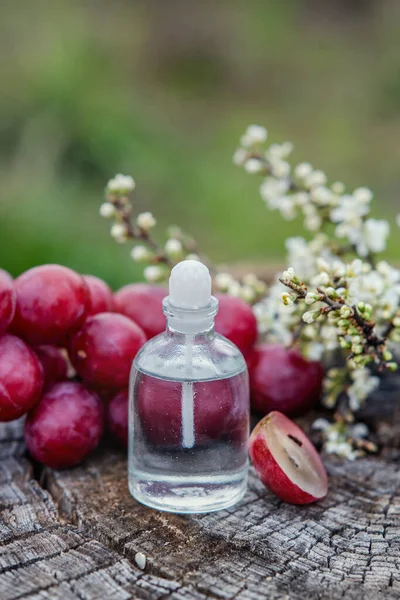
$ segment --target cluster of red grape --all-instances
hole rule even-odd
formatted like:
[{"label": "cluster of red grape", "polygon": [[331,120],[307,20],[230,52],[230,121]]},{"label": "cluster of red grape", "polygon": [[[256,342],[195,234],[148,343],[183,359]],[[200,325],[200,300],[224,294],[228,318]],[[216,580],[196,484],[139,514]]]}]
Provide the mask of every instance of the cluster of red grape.
[{"label": "cluster of red grape", "polygon": [[[105,282],[94,276],[82,276],[67,267],[56,265],[44,265],[30,269],[13,281],[9,274],[0,269],[0,421],[11,421],[27,413],[25,424],[25,440],[31,455],[42,463],[55,468],[69,467],[81,463],[98,444],[106,427],[124,446],[127,442],[129,374],[134,357],[145,342],[165,329],[165,317],[162,310],[162,300],[167,291],[162,287],[139,283],[127,285],[114,294]],[[316,401],[321,391],[322,369],[318,363],[307,362],[297,351],[264,344],[256,347],[257,323],[251,308],[241,299],[219,294],[220,307],[215,323],[216,331],[233,341],[245,355],[249,368],[253,408],[263,415],[275,409],[289,415],[304,412]]]}]

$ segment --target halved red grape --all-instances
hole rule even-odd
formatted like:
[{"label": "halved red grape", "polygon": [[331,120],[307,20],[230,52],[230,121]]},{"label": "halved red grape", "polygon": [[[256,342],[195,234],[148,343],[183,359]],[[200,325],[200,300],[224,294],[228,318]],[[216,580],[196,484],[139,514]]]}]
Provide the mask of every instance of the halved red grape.
[{"label": "halved red grape", "polygon": [[0,422],[10,421],[23,415],[39,401],[43,383],[43,373],[39,360],[34,352],[24,341],[13,335],[7,333],[0,336]]},{"label": "halved red grape", "polygon": [[227,338],[236,345],[243,354],[247,355],[254,345],[258,335],[256,318],[250,306],[242,299],[224,294],[215,294],[219,302],[219,307],[218,312],[215,318],[215,331]]},{"label": "halved red grape", "polygon": [[69,268],[58,265],[42,265],[28,270],[15,280],[14,284],[17,294],[17,303],[15,316],[12,325],[12,331],[33,345],[49,344],[62,345],[67,337],[78,329],[82,324],[90,307],[90,300],[88,288],[82,277]]},{"label": "halved red grape", "polygon": [[116,311],[127,316],[137,323],[144,331],[148,339],[149,339],[163,332],[166,328],[166,319],[162,307],[162,299],[169,294],[165,288],[142,283],[125,285],[115,295],[115,299]]},{"label": "halved red grape", "polygon": [[113,312],[115,307],[113,294],[107,283],[98,277],[91,275],[83,275],[84,280],[88,286],[91,304],[91,308],[87,315],[94,315],[103,312]]},{"label": "halved red grape", "polygon": [[128,444],[128,395],[129,397],[128,390],[123,390],[113,397],[108,404],[107,409],[107,420],[108,427],[113,436],[119,441],[122,446],[126,448]]},{"label": "halved red grape", "polygon": [[12,277],[4,270],[0,269],[0,335],[6,331],[13,319],[16,306],[16,292],[14,288]]},{"label": "halved red grape", "polygon": [[321,394],[324,374],[322,366],[319,362],[309,361],[295,349],[288,349],[280,345],[270,344],[261,344],[255,348],[249,357],[247,362],[249,370],[252,407],[261,414],[266,414],[276,409],[287,415],[300,415],[306,413],[318,400]]},{"label": "halved red grape", "polygon": [[38,357],[43,369],[44,377],[44,386],[48,387],[53,384],[67,379],[68,373],[68,364],[66,355],[66,351],[55,346],[48,345],[44,345],[33,348]]},{"label": "halved red grape", "polygon": [[145,343],[146,337],[142,329],[128,317],[114,313],[101,313],[88,318],[79,332],[72,338],[69,349],[71,361],[79,375],[90,385],[100,389],[120,390],[128,387],[130,370],[132,362],[141,346]]},{"label": "halved red grape", "polygon": [[81,384],[73,382],[63,382],[55,385],[45,393],[39,403],[28,415],[25,425],[25,438],[28,449],[35,460],[53,468],[65,468],[75,466],[84,460],[97,446],[101,438],[104,427],[104,409],[101,400],[94,392],[90,392]]},{"label": "halved red grape", "polygon": [[249,445],[250,456],[257,473],[264,484],[268,488],[281,499],[287,502],[295,504],[307,504],[319,500],[327,494],[328,482],[325,468],[317,451],[303,431],[296,424],[281,413],[274,411],[269,414],[258,423],[250,436]]}]

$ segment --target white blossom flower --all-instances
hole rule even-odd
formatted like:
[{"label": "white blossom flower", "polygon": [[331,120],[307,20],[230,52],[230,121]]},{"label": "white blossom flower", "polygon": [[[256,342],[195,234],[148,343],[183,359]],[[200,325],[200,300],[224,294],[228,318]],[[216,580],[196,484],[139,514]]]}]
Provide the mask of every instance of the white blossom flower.
[{"label": "white blossom flower", "polygon": [[292,280],[295,276],[295,272],[293,268],[291,267],[290,267],[282,273],[282,278],[285,279]]},{"label": "white blossom flower", "polygon": [[356,244],[360,239],[362,223],[363,217],[368,214],[369,210],[368,206],[356,200],[354,196],[350,195],[344,195],[339,198],[337,206],[331,209],[330,213],[330,217],[333,222],[338,224],[335,230],[335,235],[340,238],[347,237],[351,243]]},{"label": "white blossom flower", "polygon": [[257,276],[253,273],[248,273],[243,276],[242,280],[245,285],[249,285],[255,287],[260,281]]},{"label": "white blossom flower", "polygon": [[311,282],[313,286],[318,287],[324,286],[328,285],[330,281],[330,277],[328,273],[324,271],[317,274],[311,278]]},{"label": "white blossom flower", "polygon": [[239,295],[244,301],[248,303],[252,303],[255,300],[256,296],[255,288],[249,285],[242,285],[240,289],[240,293]]},{"label": "white blossom flower", "polygon": [[304,279],[307,280],[315,271],[315,257],[313,253],[310,249],[306,240],[301,237],[292,237],[287,239],[285,243],[288,253],[288,257],[287,259],[289,263],[294,265],[294,269],[298,274],[300,279]]},{"label": "white blossom flower", "polygon": [[265,142],[267,138],[267,131],[264,127],[257,125],[250,125],[247,129],[244,135],[241,139],[241,143],[245,148],[250,147],[256,144],[260,144]]},{"label": "white blossom flower", "polygon": [[326,185],[325,184],[327,180],[326,174],[323,171],[319,170],[315,170],[305,177],[305,182],[308,187],[313,187]]},{"label": "white blossom flower", "polygon": [[282,217],[287,220],[291,220],[295,218],[296,216],[296,207],[291,197],[285,196],[280,199],[279,206],[279,210],[281,214]]},{"label": "white blossom flower", "polygon": [[139,228],[146,232],[150,229],[155,226],[156,222],[156,221],[151,212],[143,212],[138,215],[136,219],[136,223]]},{"label": "white blossom flower", "polygon": [[313,166],[309,163],[304,162],[299,164],[298,164],[295,169],[295,176],[301,179],[304,179],[310,175],[313,171]]},{"label": "white blossom flower", "polygon": [[248,152],[242,148],[238,148],[235,152],[233,156],[233,163],[238,166],[242,166],[245,162],[248,156]]},{"label": "white blossom flower", "polygon": [[343,182],[337,181],[338,182],[334,182],[331,186],[332,191],[336,194],[340,195],[344,193],[345,189],[345,186]]},{"label": "white blossom flower", "polygon": [[284,178],[288,176],[290,172],[290,167],[289,163],[283,160],[273,159],[270,161],[271,167],[271,171],[273,175],[274,176],[278,178]]},{"label": "white blossom flower", "polygon": [[263,169],[263,165],[261,161],[259,159],[255,158],[250,158],[245,162],[244,167],[247,172],[251,174],[259,173]]},{"label": "white blossom flower", "polygon": [[283,179],[277,179],[273,177],[267,177],[263,182],[260,187],[260,193],[263,200],[268,204],[270,208],[274,209],[279,208],[279,202],[282,197],[286,194],[289,189],[290,185],[290,181]]},{"label": "white blossom flower", "polygon": [[281,144],[274,143],[270,145],[266,153],[266,157],[271,160],[278,159],[285,159],[290,155],[293,150],[293,144],[290,142],[285,142]]},{"label": "white blossom flower", "polygon": [[109,202],[105,202],[101,204],[99,211],[100,215],[104,218],[112,218],[115,214],[115,208],[113,204]]},{"label": "white blossom flower", "polygon": [[233,283],[234,279],[231,274],[223,272],[219,273],[217,273],[214,278],[214,280],[215,284],[220,291],[227,291],[230,285]]},{"label": "white blossom flower", "polygon": [[362,369],[358,369],[351,372],[351,376],[353,383],[348,387],[347,392],[349,399],[349,405],[352,411],[357,411],[365,400],[379,385],[379,377],[373,376],[367,367]]},{"label": "white blossom flower", "polygon": [[320,335],[325,351],[332,351],[336,350],[339,346],[337,331],[336,327],[326,324],[321,327],[320,331]]},{"label": "white blossom flower", "polygon": [[332,200],[333,195],[331,191],[326,186],[322,185],[318,185],[312,189],[311,193],[311,197],[318,205],[322,206],[326,206],[330,204]]},{"label": "white blossom flower", "polygon": [[281,293],[285,288],[279,281],[269,287],[267,296],[261,301],[253,306],[253,311],[257,319],[259,332],[264,335],[269,342],[274,343],[280,343],[288,346],[292,340],[292,334],[291,330],[297,320],[296,312],[297,308],[295,304],[284,306],[281,300]]},{"label": "white blossom flower", "polygon": [[149,249],[142,245],[137,245],[132,248],[131,252],[131,256],[134,261],[138,263],[144,263],[148,261],[152,256],[152,254],[149,250]]},{"label": "white blossom flower", "polygon": [[316,214],[315,215],[311,215],[306,217],[304,220],[304,227],[309,231],[315,232],[319,230],[320,229],[322,224],[322,220],[320,216]]},{"label": "white blossom flower", "polygon": [[239,282],[234,280],[233,280],[229,286],[227,290],[228,294],[235,297],[240,297],[241,291],[241,286]]},{"label": "white blossom flower", "polygon": [[351,434],[353,438],[358,439],[367,438],[369,434],[369,430],[368,426],[364,423],[357,423],[351,426]]},{"label": "white blossom flower", "polygon": [[308,203],[310,200],[310,196],[308,192],[302,192],[302,191],[296,193],[292,195],[293,200],[296,205],[300,207],[305,207]]},{"label": "white blossom flower", "polygon": [[294,303],[294,298],[287,292],[282,292],[281,295],[281,299],[284,305],[287,306],[288,306]]},{"label": "white blossom flower", "polygon": [[165,251],[168,257],[176,258],[178,257],[182,254],[183,248],[181,241],[176,239],[170,238],[172,239],[167,240],[166,244],[165,245]]},{"label": "white blossom flower", "polygon": [[360,188],[355,189],[353,193],[354,198],[359,202],[363,204],[367,204],[370,203],[373,197],[373,192],[368,188],[364,187],[360,187]]},{"label": "white blossom flower", "polygon": [[330,423],[327,419],[323,418],[318,418],[312,423],[311,427],[316,430],[323,431],[327,430],[331,424]]},{"label": "white blossom flower", "polygon": [[320,361],[322,358],[324,354],[325,350],[324,344],[321,342],[312,342],[308,344],[307,345],[304,352],[309,361]]},{"label": "white blossom flower", "polygon": [[162,267],[161,267],[157,265],[153,265],[146,267],[144,270],[144,276],[146,280],[150,283],[155,283],[161,281],[164,277],[165,273]]},{"label": "white blossom flower", "polygon": [[358,240],[353,238],[358,254],[363,257],[367,256],[369,252],[376,253],[383,252],[386,248],[386,242],[390,232],[389,223],[385,220],[379,220],[371,218],[366,220],[361,229],[358,236]]},{"label": "white blossom flower", "polygon": [[120,242],[125,241],[127,234],[127,229],[125,225],[121,223],[116,223],[112,225],[110,232],[111,236],[117,241]]},{"label": "white blossom flower", "polygon": [[107,185],[107,190],[111,193],[128,193],[135,188],[135,182],[131,176],[126,176],[121,174],[117,174],[114,178],[110,179]]}]

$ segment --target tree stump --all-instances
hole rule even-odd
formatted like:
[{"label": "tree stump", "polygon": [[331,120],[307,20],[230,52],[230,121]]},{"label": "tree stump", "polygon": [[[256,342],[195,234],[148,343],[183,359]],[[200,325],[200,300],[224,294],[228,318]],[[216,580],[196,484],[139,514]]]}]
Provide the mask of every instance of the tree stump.
[{"label": "tree stump", "polygon": [[[137,504],[128,493],[126,459],[123,452],[105,446],[83,465],[72,470],[60,471],[37,468],[25,455],[21,422],[0,426],[0,600],[61,600],[115,600],[142,599],[201,600],[207,598],[226,600],[293,599],[375,599],[400,598],[400,475],[400,452],[392,446],[378,457],[370,457],[351,462],[325,456],[330,482],[328,497],[316,504],[299,507],[285,504],[269,493],[251,470],[248,492],[241,503],[229,510],[189,517],[158,512]],[[147,557],[145,570],[138,568],[134,557],[138,551]],[[390,415],[385,426],[393,432],[397,427]]]}]

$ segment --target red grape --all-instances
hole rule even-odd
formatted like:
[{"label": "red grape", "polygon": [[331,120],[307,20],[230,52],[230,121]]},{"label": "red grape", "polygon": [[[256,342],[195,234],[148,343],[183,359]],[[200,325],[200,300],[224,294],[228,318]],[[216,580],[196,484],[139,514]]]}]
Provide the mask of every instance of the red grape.
[{"label": "red grape", "polygon": [[87,315],[94,315],[103,312],[114,312],[114,299],[113,294],[109,286],[101,279],[92,275],[83,275],[84,280],[88,286],[91,304],[91,308]]},{"label": "red grape", "polygon": [[215,331],[227,338],[237,346],[244,355],[248,354],[257,340],[257,322],[254,314],[250,306],[242,299],[224,294],[215,294],[219,302],[219,307],[218,312],[215,318]]},{"label": "red grape", "polygon": [[45,393],[39,403],[28,415],[25,425],[25,438],[28,449],[35,460],[53,468],[65,468],[75,466],[84,460],[97,446],[102,436],[104,425],[104,412],[103,405],[99,397],[94,392],[90,392],[81,384],[73,382],[63,382],[55,385]]},{"label": "red grape", "polygon": [[16,293],[11,276],[4,270],[0,269],[0,335],[5,332],[12,321],[14,316],[16,305]]},{"label": "red grape", "polygon": [[110,431],[117,440],[126,448],[128,444],[128,404],[129,398],[128,390],[123,390],[112,398],[107,407],[107,422]]},{"label": "red grape", "polygon": [[82,324],[90,307],[90,300],[88,288],[82,277],[70,269],[59,265],[42,265],[29,270],[16,279],[14,283],[17,294],[17,303],[15,316],[12,325],[12,331],[33,345],[50,344],[62,345],[69,335],[78,329]]},{"label": "red grape", "polygon": [[309,361],[293,348],[289,350],[279,345],[262,344],[254,349],[247,362],[249,370],[252,405],[254,409],[262,414],[266,414],[273,410],[277,410],[288,415],[300,415],[308,411],[318,400],[322,392],[323,374],[323,369],[320,363],[315,361]]},{"label": "red grape", "polygon": [[24,341],[13,335],[9,334],[3,334],[0,338],[0,422],[9,421],[18,418],[24,414],[36,404],[39,400],[43,384],[43,373],[39,360],[33,351],[28,347]]},{"label": "red grape", "polygon": [[149,285],[144,283],[128,284],[115,293],[116,311],[127,316],[137,323],[144,331],[148,339],[149,339],[163,332],[166,328],[166,318],[163,312],[162,305],[163,298],[167,296],[168,292],[162,287]]},{"label": "red grape", "polygon": [[67,379],[68,373],[68,365],[66,357],[63,350],[57,347],[49,345],[44,345],[33,348],[38,357],[43,369],[44,377],[44,384],[46,388],[57,382]]},{"label": "red grape", "polygon": [[[140,374],[136,391],[139,416],[144,433],[149,442],[163,446],[180,446],[182,442],[182,383],[173,381],[164,380]],[[229,379],[193,383],[195,445],[204,445],[215,439],[219,439],[226,433],[234,411],[232,394]]]},{"label": "red grape", "polygon": [[120,390],[128,387],[130,370],[132,362],[141,346],[145,343],[146,337],[142,329],[130,319],[120,314],[105,312],[88,318],[79,332],[75,334],[70,343],[70,357],[73,365],[78,373],[88,384],[100,389]]}]

